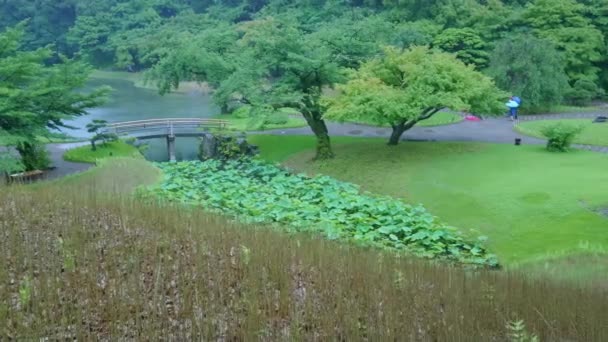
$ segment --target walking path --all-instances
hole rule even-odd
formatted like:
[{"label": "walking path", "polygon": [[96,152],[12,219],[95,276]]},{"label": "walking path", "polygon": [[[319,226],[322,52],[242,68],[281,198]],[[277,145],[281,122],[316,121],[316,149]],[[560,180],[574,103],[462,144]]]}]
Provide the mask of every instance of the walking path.
[{"label": "walking path", "polygon": [[[489,118],[481,121],[464,121],[449,125],[429,127],[415,127],[405,133],[402,140],[409,141],[462,141],[512,144],[516,138],[522,138],[522,144],[546,144],[544,140],[523,135],[514,130],[514,123],[505,118]],[[65,161],[62,156],[68,149],[88,144],[87,142],[81,143],[53,144],[46,145],[55,169],[48,172],[47,179],[59,178],[70,174],[84,171],[92,167],[92,164],[77,163]],[[391,132],[391,128],[377,127],[347,123],[328,123],[328,128],[331,136],[343,136],[366,137],[388,138]],[[604,113],[567,113],[565,114],[552,114],[529,116],[521,116],[521,121],[574,118],[587,118],[592,119]],[[282,129],[250,133],[253,134],[292,135],[313,135],[309,127]],[[572,145],[577,148],[604,153],[608,153],[608,146]]]},{"label": "walking path", "polygon": [[63,156],[66,151],[73,148],[88,145],[90,142],[78,142],[74,143],[69,143],[47,144],[46,146],[52,163],[54,168],[45,172],[45,179],[50,180],[60,178],[68,175],[85,171],[93,167],[93,164],[83,163],[77,163],[64,160]]},{"label": "walking path", "polygon": [[[505,118],[489,118],[479,121],[462,121],[454,124],[430,127],[416,126],[404,133],[401,141],[469,141],[495,143],[514,143],[515,138],[522,138],[522,144],[546,144],[545,140],[523,135],[515,131],[513,122]],[[328,129],[331,136],[371,137],[388,138],[391,132],[391,128],[377,127],[347,123],[328,123]],[[521,121],[573,118],[587,118],[591,119],[604,114],[598,113],[578,113],[574,114],[550,114],[526,117],[521,117]],[[283,129],[261,132],[257,132],[262,134],[285,135],[308,135],[313,134],[307,126],[302,128]],[[608,147],[576,144],[573,147],[605,153],[608,153]]]}]

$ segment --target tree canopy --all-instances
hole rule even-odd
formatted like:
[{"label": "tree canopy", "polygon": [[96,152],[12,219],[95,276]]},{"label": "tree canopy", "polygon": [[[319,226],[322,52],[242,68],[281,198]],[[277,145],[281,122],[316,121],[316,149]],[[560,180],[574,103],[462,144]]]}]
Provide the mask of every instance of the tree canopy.
[{"label": "tree canopy", "polygon": [[378,124],[389,124],[394,129],[388,144],[396,146],[404,132],[412,127],[418,122],[429,118],[444,108],[473,112],[481,114],[497,114],[504,110],[503,99],[507,95],[496,87],[491,79],[458,60],[451,54],[430,50],[424,47],[415,47],[402,52],[392,47],[387,47],[384,51],[384,55],[364,63],[360,69],[356,71],[349,82],[338,87],[339,96],[327,98],[329,109],[325,117],[338,120],[354,120],[372,121]]},{"label": "tree canopy", "polygon": [[525,96],[525,108],[531,111],[539,111],[561,102],[563,98],[567,94],[569,89],[568,78],[565,73],[566,63],[565,57],[556,48],[551,42],[528,35],[519,35],[521,36],[510,37],[498,42],[494,51],[491,56],[488,74],[494,78],[498,86],[520,96]]},{"label": "tree canopy", "polygon": [[4,140],[16,146],[22,156],[26,168],[31,169],[38,168],[31,154],[38,153],[35,142],[37,135],[43,135],[47,128],[56,129],[65,128],[64,119],[85,114],[87,108],[99,105],[103,100],[106,89],[99,89],[89,93],[78,91],[88,79],[89,67],[82,63],[59,55],[60,62],[49,66],[48,61],[53,55],[51,48],[42,48],[31,51],[23,51],[21,47],[24,31],[22,25],[0,33],[0,134],[4,136]]}]

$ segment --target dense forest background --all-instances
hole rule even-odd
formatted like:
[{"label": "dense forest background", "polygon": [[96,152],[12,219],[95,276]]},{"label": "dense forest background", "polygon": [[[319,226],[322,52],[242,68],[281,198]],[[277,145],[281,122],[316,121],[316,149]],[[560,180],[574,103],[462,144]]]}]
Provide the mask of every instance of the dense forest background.
[{"label": "dense forest background", "polygon": [[[275,0],[0,0],[0,29],[23,24],[26,31],[23,48],[31,50],[50,45],[57,55],[53,58],[81,56],[96,67],[132,71],[141,71],[155,68],[164,60],[178,65],[181,58],[201,58],[200,63],[213,63],[215,55],[222,55],[247,33],[241,28],[271,18],[277,25],[298,31],[298,37],[313,37],[332,50],[331,56],[341,66],[354,69],[363,61],[381,52],[384,45],[406,48],[415,45],[426,45],[456,54],[459,59],[494,78],[498,86],[505,90],[522,95],[530,109],[542,110],[558,103],[584,104],[601,97],[608,86],[608,62],[605,39],[608,33],[608,0]],[[224,65],[206,65],[204,78],[190,70],[181,70],[182,75],[163,74],[172,77],[202,79],[213,84],[214,72],[221,73]],[[277,43],[274,48],[285,48]]]}]

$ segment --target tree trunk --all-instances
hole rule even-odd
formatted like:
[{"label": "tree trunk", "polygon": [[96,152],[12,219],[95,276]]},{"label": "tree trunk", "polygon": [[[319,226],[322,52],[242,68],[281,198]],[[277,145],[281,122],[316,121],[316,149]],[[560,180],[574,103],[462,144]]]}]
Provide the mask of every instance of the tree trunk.
[{"label": "tree trunk", "polygon": [[229,106],[228,103],[223,103],[221,106],[221,113],[222,115],[226,115],[230,114]]},{"label": "tree trunk", "polygon": [[334,156],[328,131],[325,121],[321,117],[320,113],[312,113],[304,116],[308,124],[315,135],[317,139],[316,154],[314,160],[325,160],[333,158]]},{"label": "tree trunk", "polygon": [[398,124],[400,125],[392,125],[392,130],[391,135],[389,139],[388,145],[393,146],[398,145],[399,142],[402,135],[405,131],[402,127],[404,125]]},{"label": "tree trunk", "polygon": [[404,132],[408,130],[416,124],[418,122],[415,120],[414,120],[407,122],[403,121],[396,124],[392,125],[392,130],[391,135],[389,139],[388,145],[393,146],[398,145]]}]

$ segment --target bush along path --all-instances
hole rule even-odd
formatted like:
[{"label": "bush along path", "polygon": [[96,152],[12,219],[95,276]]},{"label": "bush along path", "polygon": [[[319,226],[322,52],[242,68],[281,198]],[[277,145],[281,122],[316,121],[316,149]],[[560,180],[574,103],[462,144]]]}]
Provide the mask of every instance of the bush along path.
[{"label": "bush along path", "polygon": [[[522,121],[536,121],[549,120],[572,119],[586,119],[590,120],[590,121],[599,116],[608,116],[608,114],[604,113],[568,113],[564,114],[546,114],[525,116],[521,116],[520,119]],[[571,146],[574,148],[591,151],[602,153],[608,153],[608,146],[604,146],[587,144],[572,144]],[[603,123],[603,124],[608,126],[608,123]]]},{"label": "bush along path", "polygon": [[465,238],[456,229],[446,226],[420,206],[411,206],[393,198],[376,196],[369,193],[362,193],[356,185],[339,181],[327,176],[310,178],[303,175],[295,175],[284,169],[258,160],[245,159],[240,161],[217,161],[168,163],[158,164],[165,174],[162,183],[141,192],[145,198],[150,196],[174,202],[203,207],[210,211],[229,215],[247,223],[273,223],[288,230],[320,233],[330,239],[338,239],[395,251],[401,251],[425,258],[446,260],[469,264],[494,267],[498,265],[496,258],[482,246],[483,236],[475,240]]}]

